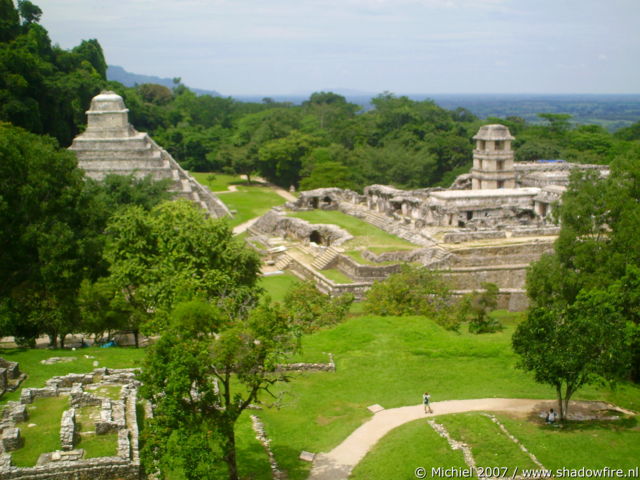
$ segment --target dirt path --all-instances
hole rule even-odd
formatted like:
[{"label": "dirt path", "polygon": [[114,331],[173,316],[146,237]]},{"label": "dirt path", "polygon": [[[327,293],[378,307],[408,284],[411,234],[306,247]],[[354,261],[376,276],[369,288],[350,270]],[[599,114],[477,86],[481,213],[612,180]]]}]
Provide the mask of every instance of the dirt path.
[{"label": "dirt path", "polygon": [[234,227],[233,230],[233,234],[236,235],[244,232],[249,228],[257,221],[259,217],[255,217],[241,224]]},{"label": "dirt path", "polygon": [[405,423],[415,420],[445,414],[475,411],[498,411],[527,412],[537,409],[544,411],[545,407],[551,400],[484,398],[486,399],[454,400],[432,403],[434,414],[425,414],[422,405],[409,406],[379,411],[369,420],[354,431],[339,445],[329,452],[317,454],[308,480],[346,480],[352,470],[373,446],[385,435],[393,429]]}]

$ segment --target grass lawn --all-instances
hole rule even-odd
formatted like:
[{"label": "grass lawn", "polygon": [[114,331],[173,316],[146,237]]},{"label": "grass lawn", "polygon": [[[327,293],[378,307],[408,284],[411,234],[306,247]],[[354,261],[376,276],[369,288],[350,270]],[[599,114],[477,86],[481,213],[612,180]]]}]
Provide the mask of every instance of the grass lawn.
[{"label": "grass lawn", "polygon": [[231,175],[219,173],[193,172],[188,173],[195,178],[199,183],[208,187],[214,192],[228,191],[229,185],[243,185],[247,182],[238,175]]},{"label": "grass lawn", "polygon": [[[16,424],[24,440],[23,447],[15,451],[11,452],[13,465],[21,467],[35,466],[40,454],[61,449],[60,438],[60,422],[64,411],[70,408],[69,397],[39,398],[27,406],[28,416],[27,421]],[[29,428],[30,424],[36,424]]]},{"label": "grass lawn", "polygon": [[79,434],[79,440],[75,447],[85,449],[84,458],[93,458],[107,456],[117,456],[117,444],[118,434],[114,432],[98,436],[95,432],[95,422],[100,419],[100,406],[86,406],[76,409],[76,418],[77,430]]},{"label": "grass lawn", "polygon": [[233,218],[229,220],[229,224],[233,227],[251,219],[262,215],[275,206],[283,205],[286,200],[275,193],[270,188],[261,186],[239,186],[237,192],[231,192],[219,195],[220,200],[224,202],[230,210],[236,211]]},{"label": "grass lawn", "polygon": [[[547,426],[539,420],[517,418],[506,414],[495,414],[501,423],[549,470],[590,468],[599,469],[606,467],[623,469],[625,473],[630,469],[638,466],[637,460],[640,456],[640,434],[635,417],[615,422],[579,422],[562,429]],[[384,437],[367,455],[355,469],[352,476],[353,480],[371,480],[393,478],[416,478],[412,475],[416,467],[426,467],[429,478],[444,478],[430,475],[432,467],[464,467],[461,453],[450,449],[445,440],[440,438],[424,420],[418,420],[396,428]],[[516,465],[521,473],[523,468],[539,469],[489,418],[476,412],[435,417],[435,421],[445,426],[453,438],[470,445],[478,467],[508,467],[507,477],[512,477]],[[395,471],[398,475],[389,475]]]},{"label": "grass lawn", "polygon": [[540,422],[524,421],[505,415],[496,415],[509,431],[534,453],[539,460],[546,468],[554,470],[565,467],[575,469],[584,467],[598,469],[606,466],[626,469],[638,467],[640,462],[640,428],[638,424],[638,416],[617,421],[572,422],[562,429],[548,426]]},{"label": "grass lawn", "polygon": [[417,420],[398,427],[385,436],[365,457],[354,469],[350,478],[352,480],[399,479],[415,479],[415,470],[419,467],[427,468],[428,478],[439,478],[430,476],[431,467],[456,467],[462,469],[466,467],[461,450],[453,451],[448,444],[446,440],[438,435],[425,420]]},{"label": "grass lawn", "polygon": [[461,441],[471,447],[472,453],[478,465],[484,467],[508,467],[512,473],[517,466],[519,471],[537,468],[536,464],[511,440],[501,432],[498,426],[487,417],[476,412],[456,415],[448,415],[436,418],[436,422],[443,424],[453,439]]},{"label": "grass lawn", "polygon": [[355,250],[358,246],[377,247],[384,247],[390,249],[386,251],[415,249],[420,247],[384,231],[364,221],[352,216],[343,213],[339,211],[314,210],[305,212],[295,212],[289,213],[290,216],[303,219],[315,224],[334,224],[348,231],[355,238],[341,245],[347,250]]},{"label": "grass lawn", "polygon": [[349,277],[337,269],[327,269],[321,271],[321,274],[325,276],[328,279],[334,282],[334,283],[343,284],[353,283],[354,281]]},{"label": "grass lawn", "polygon": [[265,289],[265,294],[269,295],[273,301],[282,301],[284,298],[288,290],[294,285],[300,281],[296,276],[289,272],[285,272],[284,274],[265,277],[261,277],[259,284],[261,287]]},{"label": "grass lawn", "polygon": [[[49,378],[70,373],[83,373],[94,370],[93,362],[97,361],[99,367],[121,368],[140,367],[145,353],[143,348],[127,348],[117,347],[107,348],[92,347],[77,350],[21,349],[0,349],[0,357],[10,361],[19,362],[19,369],[28,375],[26,380],[21,384],[21,388],[26,387],[42,388]],[[39,361],[53,357],[65,357],[67,356],[76,358],[74,362],[43,365]],[[0,405],[9,400],[18,400],[20,395],[19,389],[17,391],[5,394],[0,400]]]},{"label": "grass lawn", "polygon": [[[290,479],[302,479],[308,474],[309,465],[298,460],[299,451],[325,452],[336,446],[371,415],[365,407],[377,403],[387,408],[421,403],[421,393],[428,389],[435,401],[454,399],[494,397],[535,398],[554,398],[554,391],[549,387],[535,383],[530,375],[515,369],[516,359],[510,348],[510,338],[515,326],[515,321],[505,321],[505,330],[494,334],[472,335],[461,329],[461,333],[446,331],[433,322],[421,317],[391,317],[361,316],[349,320],[331,329],[324,330],[303,338],[303,352],[298,360],[310,362],[326,362],[326,352],[334,353],[337,372],[312,372],[293,374],[291,382],[275,389],[282,395],[280,409],[266,409],[262,414],[277,459],[288,471]],[[637,408],[640,397],[640,388],[632,385],[613,392],[588,386],[577,393],[576,399],[609,401],[630,408]],[[273,399],[265,398],[268,404]]]},{"label": "grass lawn", "polygon": [[[326,362],[328,351],[334,354],[338,371],[291,373],[291,382],[278,385],[271,390],[279,397],[278,408],[267,408],[256,413],[263,421],[277,460],[291,480],[306,478],[310,465],[297,459],[301,451],[325,452],[334,447],[372,415],[365,407],[377,403],[386,408],[420,404],[422,391],[429,390],[434,401],[484,397],[555,398],[552,388],[534,383],[532,376],[515,369],[516,357],[511,350],[509,341],[520,316],[502,312],[496,312],[506,328],[500,332],[483,335],[468,334],[464,328],[458,333],[445,330],[432,321],[422,317],[397,317],[355,316],[338,325],[302,338],[303,351],[291,361]],[[568,449],[577,450],[575,463],[580,465],[581,457],[600,459],[598,451],[613,447],[633,459],[640,458],[637,426],[631,425],[619,431],[586,428],[560,432],[548,443],[545,429],[505,418],[505,425],[518,437],[550,468],[555,468],[553,455],[557,455],[559,466],[564,460]],[[50,376],[93,370],[93,355],[101,366],[120,367],[139,366],[145,349],[121,348],[75,350],[2,350],[0,356],[19,362],[21,369],[30,375],[25,386],[41,387]],[[268,479],[269,471],[265,453],[253,436],[248,416],[244,414],[238,426],[239,464],[245,478]],[[367,473],[381,469],[382,478],[412,478],[386,475],[384,468],[415,458],[415,462],[437,455],[443,467],[452,463],[458,453],[440,452],[441,442],[422,455],[383,441],[380,445],[383,466],[375,466],[355,478],[376,478]],[[585,387],[574,396],[576,400],[604,400],[635,410],[640,410],[640,387],[621,384],[615,391],[593,386]],[[462,416],[457,427],[454,420],[447,420],[453,428],[468,427],[469,441],[482,441],[485,432],[494,426],[484,418],[469,420]],[[263,285],[277,300],[296,279],[292,275],[262,278]],[[56,450],[59,443],[59,420],[66,404],[44,417],[52,419],[55,446],[43,446],[41,451]],[[40,365],[40,359],[68,355],[78,359],[71,363]],[[492,448],[505,450],[509,443],[480,447],[478,455],[488,462]],[[514,461],[517,452],[508,454],[499,461]],[[615,452],[607,452],[607,461],[618,462]],[[18,398],[18,391],[4,396],[2,400]],[[263,401],[268,405],[274,404],[274,398],[265,395]],[[393,450],[408,453],[400,459],[394,457]],[[29,446],[29,429],[25,427],[24,434]],[[40,444],[46,433],[36,433]],[[540,445],[548,445],[548,456]]]}]

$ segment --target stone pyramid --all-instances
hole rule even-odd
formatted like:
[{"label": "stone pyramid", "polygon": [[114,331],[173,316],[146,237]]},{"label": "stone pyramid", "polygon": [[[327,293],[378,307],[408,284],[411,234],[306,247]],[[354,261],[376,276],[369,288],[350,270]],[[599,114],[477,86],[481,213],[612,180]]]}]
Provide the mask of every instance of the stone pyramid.
[{"label": "stone pyramid", "polygon": [[212,217],[219,218],[231,215],[228,209],[207,187],[200,184],[173,159],[170,154],[155,143],[147,133],[139,132],[128,122],[128,110],[125,106],[122,97],[111,91],[104,91],[92,99],[90,108],[87,112],[88,120],[87,129],[75,138],[69,149],[75,152],[80,166],[90,178],[100,180],[109,174],[134,175],[139,178],[151,175],[154,180],[169,179],[174,180],[168,190],[177,198],[186,198],[196,203],[208,212]]}]

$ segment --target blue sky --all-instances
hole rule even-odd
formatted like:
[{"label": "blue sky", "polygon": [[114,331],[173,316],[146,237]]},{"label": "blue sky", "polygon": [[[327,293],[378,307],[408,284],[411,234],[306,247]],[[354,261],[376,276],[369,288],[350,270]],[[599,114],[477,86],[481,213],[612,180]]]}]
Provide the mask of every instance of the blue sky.
[{"label": "blue sky", "polygon": [[292,94],[342,88],[367,92],[422,93],[640,93],[640,0],[118,0],[33,0],[44,12],[41,23],[48,29],[53,42],[70,49],[83,39],[98,38],[109,62],[132,72],[167,77],[181,77],[188,86],[216,90],[224,95],[245,94]]}]

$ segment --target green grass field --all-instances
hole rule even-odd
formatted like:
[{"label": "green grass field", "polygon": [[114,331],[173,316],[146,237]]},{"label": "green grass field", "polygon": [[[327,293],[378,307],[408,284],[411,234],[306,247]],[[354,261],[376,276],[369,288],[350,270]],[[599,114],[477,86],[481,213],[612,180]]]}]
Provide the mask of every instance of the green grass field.
[{"label": "green grass field", "polygon": [[[60,450],[60,420],[64,411],[70,407],[69,397],[39,398],[27,407],[28,416],[27,421],[17,424],[25,443],[22,448],[12,452],[12,461],[14,465],[19,467],[34,466],[42,453]],[[30,427],[27,425],[35,425]]]},{"label": "green grass field", "polygon": [[257,186],[239,186],[238,191],[221,194],[218,196],[227,206],[231,210],[236,212],[233,217],[229,222],[232,227],[251,219],[262,215],[275,206],[284,205],[285,199],[276,194],[270,188],[256,185]]},{"label": "green grass field", "polygon": [[408,250],[419,248],[418,246],[388,233],[362,220],[335,210],[330,211],[324,210],[314,210],[312,211],[289,213],[290,216],[303,219],[315,224],[334,224],[348,231],[355,238],[346,242],[342,246],[348,250],[355,250],[359,247],[363,246],[370,247],[385,247],[385,251]]},{"label": "green grass field", "polygon": [[[605,467],[624,469],[625,473],[630,469],[637,467],[640,456],[640,431],[635,417],[615,422],[577,422],[562,429],[545,425],[540,419],[525,419],[503,414],[494,414],[498,419],[542,464],[548,470],[556,471],[563,468],[577,470],[582,468],[601,469]],[[389,478],[407,479],[415,478],[414,472],[417,467],[427,468],[428,478],[452,478],[430,474],[432,467],[452,467],[465,468],[461,452],[452,450],[443,439],[436,434],[425,419],[408,423],[393,430],[378,443],[355,468],[351,478],[355,480],[381,480]],[[453,438],[469,445],[478,466],[508,468],[506,477],[512,477],[517,466],[519,473],[524,469],[538,469],[531,459],[489,419],[478,412],[434,417],[435,421],[445,426]]]},{"label": "green grass field", "polygon": [[[515,369],[516,358],[510,347],[510,338],[515,325],[511,315],[501,315],[506,327],[502,332],[484,335],[451,332],[443,329],[431,321],[420,317],[391,317],[359,316],[335,327],[304,338],[301,361],[324,362],[327,358],[325,351],[334,353],[338,370],[334,373],[308,372],[294,375],[291,382],[277,389],[282,396],[280,410],[267,409],[262,413],[277,459],[288,469],[290,479],[304,479],[310,467],[297,459],[301,450],[315,452],[330,451],[372,414],[365,407],[376,403],[388,408],[421,403],[421,392],[428,389],[435,401],[454,399],[496,397],[554,399],[554,391],[549,387],[535,383],[530,375]],[[640,387],[626,386],[613,392],[588,386],[576,394],[576,399],[609,401],[632,409],[640,407]]]},{"label": "green grass field", "polygon": [[300,281],[296,276],[289,272],[283,273],[285,274],[266,277],[261,277],[259,284],[265,290],[265,294],[270,296],[273,301],[282,301],[284,298],[287,292],[292,286]]},{"label": "green grass field", "polygon": [[337,269],[326,269],[321,272],[326,278],[338,284],[353,283],[353,280],[348,276],[343,273]]},{"label": "green grass field", "polygon": [[[473,335],[461,329],[461,334],[445,330],[432,321],[422,317],[397,317],[355,316],[336,326],[302,338],[303,351],[291,361],[326,362],[330,351],[335,357],[337,372],[293,373],[290,382],[272,389],[279,401],[265,395],[262,399],[269,408],[255,413],[263,420],[277,461],[292,480],[306,478],[310,465],[297,459],[301,451],[322,452],[331,450],[372,415],[366,407],[375,403],[390,408],[421,403],[421,392],[429,389],[434,401],[471,398],[504,397],[549,399],[555,397],[552,388],[534,382],[532,376],[515,369],[516,359],[510,348],[510,337],[520,316],[505,312],[497,312],[506,329],[495,334]],[[623,455],[640,459],[638,427],[631,423],[617,431],[599,427],[569,430],[549,440],[547,431],[525,421],[505,417],[504,424],[550,468],[561,464],[572,443],[578,451],[571,461],[578,466],[586,459],[602,460],[601,453],[609,441]],[[50,376],[92,370],[94,359],[102,366],[123,367],[140,365],[144,350],[130,348],[90,349],[79,350],[2,350],[0,356],[20,362],[21,369],[30,375],[24,386],[41,387]],[[386,475],[407,459],[428,459],[442,466],[453,465],[457,454],[445,450],[438,438],[416,426],[414,434],[390,433],[400,435],[396,440],[383,439],[375,450],[380,458],[358,467],[364,470],[353,478],[412,478]],[[265,453],[251,433],[248,416],[238,425],[239,461],[248,478],[268,478]],[[633,410],[640,410],[640,387],[622,384],[616,391],[594,386],[585,387],[575,395],[575,399],[608,401]],[[456,420],[453,415],[448,423],[473,441],[481,442],[492,425],[482,418]],[[265,277],[261,282],[274,298],[281,298],[289,285],[297,280],[291,276]],[[40,359],[64,355],[77,357],[75,362],[41,366]],[[481,458],[489,462],[492,448],[506,449],[503,444],[480,445]],[[426,450],[416,450],[410,456],[408,447],[402,447],[402,442],[426,444]],[[523,465],[515,451],[498,460]],[[56,418],[55,435],[58,441],[60,411],[49,417]],[[16,399],[19,393],[11,393],[1,400]],[[370,476],[377,471],[381,472],[379,477]]]},{"label": "green grass field", "polygon": [[[354,469],[350,478],[356,480],[394,479],[403,480],[416,479],[415,470],[419,467],[427,468],[433,466],[453,467],[462,469],[466,467],[461,451],[453,451],[445,439],[441,437],[423,420],[418,420],[401,426],[393,430],[382,439],[365,457]],[[427,478],[434,478],[429,474]]]},{"label": "green grass field", "polygon": [[189,174],[195,178],[199,183],[208,187],[214,192],[228,191],[229,185],[243,185],[247,182],[238,175],[231,175],[219,173],[195,172],[189,172]]},{"label": "green grass field", "polygon": [[[230,226],[234,227],[257,216],[261,216],[274,206],[284,205],[285,200],[277,194],[270,188],[258,183],[247,184],[246,180],[237,175],[230,175],[218,173],[189,172],[200,183],[207,186],[213,191],[219,193],[219,198],[231,210],[236,212],[233,218],[229,219]],[[232,192],[228,190],[230,185],[234,185],[238,191]]]}]

